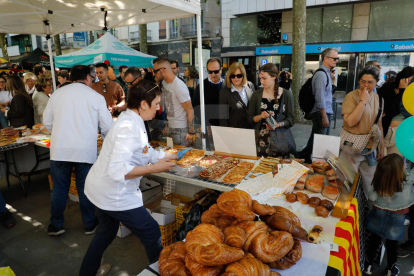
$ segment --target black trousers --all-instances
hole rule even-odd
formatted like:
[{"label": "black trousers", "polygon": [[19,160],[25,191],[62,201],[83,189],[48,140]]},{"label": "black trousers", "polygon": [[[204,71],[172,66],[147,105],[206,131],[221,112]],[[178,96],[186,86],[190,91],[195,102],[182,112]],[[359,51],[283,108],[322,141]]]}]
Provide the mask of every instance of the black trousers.
[{"label": "black trousers", "polygon": [[[369,235],[367,246],[367,254],[368,264],[372,264],[375,257],[377,253],[380,249],[382,238],[382,237],[366,229]],[[397,261],[397,253],[398,245],[399,241],[391,240],[386,239],[385,245],[386,249],[387,257],[387,269],[390,270],[393,264],[394,265]]]}]

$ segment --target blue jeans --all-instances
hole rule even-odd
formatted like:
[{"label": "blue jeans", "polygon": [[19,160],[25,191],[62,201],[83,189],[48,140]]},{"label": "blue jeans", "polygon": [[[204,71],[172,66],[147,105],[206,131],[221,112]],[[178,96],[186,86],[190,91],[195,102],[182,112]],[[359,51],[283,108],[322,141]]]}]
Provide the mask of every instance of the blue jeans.
[{"label": "blue jeans", "polygon": [[404,233],[404,226],[405,214],[400,214],[384,210],[373,208],[368,215],[365,220],[365,225],[367,229],[379,236],[388,240],[399,241],[403,239]]},{"label": "blue jeans", "polygon": [[8,211],[7,210],[4,198],[3,197],[1,191],[0,193],[0,213],[4,212]]},{"label": "blue jeans", "polygon": [[319,111],[312,114],[311,113],[313,125],[310,137],[306,146],[298,155],[298,157],[303,158],[304,158],[307,163],[311,163],[311,155],[313,150],[314,134],[328,135],[330,134],[330,130],[331,118],[330,114],[327,114],[329,122],[329,127],[324,127],[322,124],[322,115]]},{"label": "blue jeans", "polygon": [[0,112],[0,122],[1,126],[3,129],[8,127],[9,126],[8,121],[8,119],[3,112]]},{"label": "blue jeans", "polygon": [[116,237],[120,222],[139,238],[145,249],[149,262],[152,263],[157,260],[163,248],[161,241],[161,235],[159,227],[157,223],[147,211],[144,207],[140,207],[134,209],[122,211],[108,211],[97,208],[97,213],[99,224],[99,226],[83,260],[79,274],[81,276],[88,276],[95,275],[100,266],[103,253]]},{"label": "blue jeans", "polygon": [[94,211],[95,211],[95,207],[89,200],[84,193],[85,179],[92,165],[93,164],[50,160],[50,170],[53,183],[53,187],[51,195],[51,214],[50,223],[57,228],[62,228],[64,220],[64,211],[66,207],[66,204],[70,187],[72,169],[75,168],[76,180],[76,186],[79,197],[80,207],[82,218],[85,228],[89,228],[93,227],[96,219]]}]

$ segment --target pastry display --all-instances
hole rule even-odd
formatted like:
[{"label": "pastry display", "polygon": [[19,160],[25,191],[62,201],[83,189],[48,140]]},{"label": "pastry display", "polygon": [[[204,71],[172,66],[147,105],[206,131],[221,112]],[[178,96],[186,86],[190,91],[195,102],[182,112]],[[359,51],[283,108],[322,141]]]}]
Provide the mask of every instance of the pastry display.
[{"label": "pastry display", "polygon": [[309,196],[306,194],[301,192],[297,192],[296,194],[298,201],[302,203],[303,204],[307,204],[309,200]]},{"label": "pastry display", "polygon": [[251,221],[255,219],[255,214],[252,210],[252,200],[249,194],[243,191],[236,189],[232,190],[232,191],[221,194],[217,200],[217,205],[220,210],[225,214],[236,217],[241,220]]},{"label": "pastry display", "polygon": [[297,201],[298,199],[297,200],[297,195],[293,193],[289,193],[291,194],[286,194],[286,200],[291,203],[293,203]]},{"label": "pastry display", "polygon": [[313,192],[319,193],[322,191],[324,182],[325,176],[321,175],[312,175],[306,179],[306,183],[305,185],[307,189]]},{"label": "pastry display", "polygon": [[321,200],[320,205],[318,206],[322,206],[326,208],[329,212],[333,210],[334,208],[334,206],[331,201],[324,199],[326,200]]},{"label": "pastry display", "polygon": [[328,217],[329,213],[329,212],[326,208],[322,206],[319,206],[315,208],[315,211],[316,215],[324,218]]},{"label": "pastry display", "polygon": [[280,161],[280,159],[278,158],[266,157],[268,158],[264,158],[252,171],[252,173],[261,173],[265,174],[274,170],[275,166],[277,167],[277,163],[278,165]]},{"label": "pastry display", "polygon": [[238,164],[239,160],[240,159],[230,158],[226,158],[217,162],[213,165],[207,168],[199,173],[199,177],[202,178],[211,180],[215,180],[221,177],[222,176],[232,168]]},{"label": "pastry display", "polygon": [[319,242],[321,238],[324,233],[324,229],[320,226],[319,225],[315,225],[312,229],[308,236],[308,241],[315,244]]},{"label": "pastry display", "polygon": [[253,163],[245,161],[242,162],[238,164],[232,169],[230,171],[224,178],[222,182],[224,183],[231,184],[237,184],[250,172],[254,165]]},{"label": "pastry display", "polygon": [[322,195],[329,199],[334,200],[338,197],[339,192],[337,187],[331,186],[326,185],[323,189],[322,191]]},{"label": "pastry display", "polygon": [[288,269],[294,265],[301,259],[302,255],[302,248],[301,243],[297,240],[295,240],[292,249],[282,258],[281,259],[274,262],[268,264],[270,268],[274,268],[282,270]]},{"label": "pastry display", "polygon": [[200,160],[201,159],[202,159],[205,153],[205,151],[201,150],[193,149],[185,153],[185,155],[178,161],[177,162],[178,165],[184,166],[188,166],[194,164]]},{"label": "pastry display", "polygon": [[320,205],[321,201],[322,200],[318,197],[311,197],[308,202],[309,206],[313,207],[314,208],[318,207]]}]

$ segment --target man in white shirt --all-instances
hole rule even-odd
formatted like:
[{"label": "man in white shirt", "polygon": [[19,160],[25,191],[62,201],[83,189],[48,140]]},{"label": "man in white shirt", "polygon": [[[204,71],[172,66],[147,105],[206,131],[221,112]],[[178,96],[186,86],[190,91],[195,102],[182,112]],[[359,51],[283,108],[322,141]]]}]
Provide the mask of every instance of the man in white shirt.
[{"label": "man in white shirt", "polygon": [[86,177],[97,157],[97,132],[99,123],[103,137],[107,134],[112,125],[112,117],[107,108],[105,98],[91,89],[92,79],[89,66],[77,65],[72,68],[70,77],[73,83],[59,89],[50,98],[43,115],[43,122],[45,126],[51,133],[50,162],[51,166],[50,170],[53,183],[51,198],[51,216],[48,231],[48,235],[59,235],[65,232],[63,227],[65,207],[70,186],[72,170],[75,169],[76,179],[76,185],[79,197],[82,219],[86,229],[85,234],[94,234],[98,225],[94,210],[94,206],[84,194],[84,186]]},{"label": "man in white shirt", "polygon": [[165,93],[165,108],[167,119],[165,126],[163,130],[163,135],[172,138],[175,145],[180,145],[187,146],[195,133],[193,120],[194,118],[194,111],[191,102],[191,100],[187,86],[172,72],[170,61],[167,58],[161,57],[153,60],[154,68],[154,75],[158,80],[162,81],[164,93]]}]

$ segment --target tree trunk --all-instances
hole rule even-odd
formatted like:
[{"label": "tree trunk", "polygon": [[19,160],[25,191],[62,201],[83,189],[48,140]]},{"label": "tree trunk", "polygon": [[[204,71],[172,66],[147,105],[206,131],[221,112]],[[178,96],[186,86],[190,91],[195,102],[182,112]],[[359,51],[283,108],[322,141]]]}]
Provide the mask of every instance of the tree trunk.
[{"label": "tree trunk", "polygon": [[293,0],[293,31],[292,54],[292,73],[293,77],[292,84],[292,89],[294,96],[295,118],[297,122],[301,122],[305,121],[303,113],[299,106],[299,92],[302,86],[306,82],[305,75],[306,45],[306,0]]},{"label": "tree trunk", "polygon": [[55,56],[59,56],[63,54],[62,53],[60,41],[60,35],[58,34],[54,36],[55,53]]},{"label": "tree trunk", "polygon": [[5,40],[7,34],[3,33],[0,33],[0,46],[2,51],[3,57],[5,60],[9,61],[8,51],[6,42],[6,38]]},{"label": "tree trunk", "polygon": [[94,36],[93,31],[89,31],[90,41],[89,39],[89,44],[92,44],[94,41]]},{"label": "tree trunk", "polygon": [[140,52],[147,54],[148,54],[148,49],[147,32],[147,26],[146,24],[143,24],[139,25],[140,45]]}]

